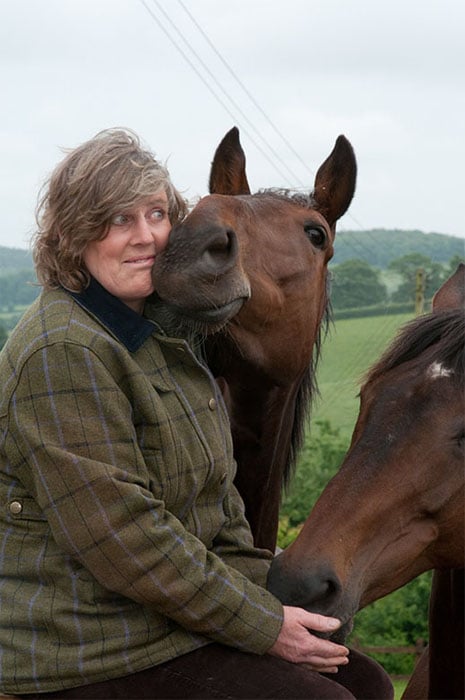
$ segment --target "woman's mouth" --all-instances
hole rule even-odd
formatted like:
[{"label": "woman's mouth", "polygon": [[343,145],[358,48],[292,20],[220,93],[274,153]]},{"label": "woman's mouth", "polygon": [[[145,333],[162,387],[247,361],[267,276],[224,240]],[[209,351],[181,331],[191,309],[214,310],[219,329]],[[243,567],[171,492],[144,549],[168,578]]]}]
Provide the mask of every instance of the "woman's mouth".
[{"label": "woman's mouth", "polygon": [[138,265],[153,265],[155,260],[155,255],[151,255],[147,256],[142,256],[125,260],[125,264]]}]

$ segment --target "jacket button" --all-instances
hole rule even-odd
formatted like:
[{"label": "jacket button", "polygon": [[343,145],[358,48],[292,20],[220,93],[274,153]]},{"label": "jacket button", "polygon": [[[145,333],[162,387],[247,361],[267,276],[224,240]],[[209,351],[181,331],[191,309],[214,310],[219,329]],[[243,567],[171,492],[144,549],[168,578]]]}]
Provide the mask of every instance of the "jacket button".
[{"label": "jacket button", "polygon": [[14,515],[18,515],[22,512],[23,508],[23,506],[21,502],[17,501],[12,501],[9,505],[9,509],[11,514]]},{"label": "jacket button", "polygon": [[215,410],[217,404],[215,399],[213,398],[211,398],[208,403],[210,410]]}]

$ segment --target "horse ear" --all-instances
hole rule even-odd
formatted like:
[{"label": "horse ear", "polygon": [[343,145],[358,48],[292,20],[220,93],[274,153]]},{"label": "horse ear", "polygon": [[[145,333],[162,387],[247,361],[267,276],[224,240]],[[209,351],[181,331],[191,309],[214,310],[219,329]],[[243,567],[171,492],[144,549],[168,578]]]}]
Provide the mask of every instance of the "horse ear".
[{"label": "horse ear", "polygon": [[245,155],[240,143],[239,136],[239,131],[237,127],[233,127],[224,137],[216,150],[212,163],[209,182],[209,193],[214,194],[239,195],[244,194],[250,194],[250,190],[246,175],[246,162]]},{"label": "horse ear", "polygon": [[314,207],[324,215],[332,229],[337,220],[347,211],[355,191],[357,168],[354,152],[350,142],[341,134],[337,139],[333,150],[317,171],[314,188],[312,195],[315,203]]},{"label": "horse ear", "polygon": [[432,305],[433,311],[449,309],[458,309],[465,308],[465,263],[460,263],[456,271],[441,287],[435,294],[433,298]]}]

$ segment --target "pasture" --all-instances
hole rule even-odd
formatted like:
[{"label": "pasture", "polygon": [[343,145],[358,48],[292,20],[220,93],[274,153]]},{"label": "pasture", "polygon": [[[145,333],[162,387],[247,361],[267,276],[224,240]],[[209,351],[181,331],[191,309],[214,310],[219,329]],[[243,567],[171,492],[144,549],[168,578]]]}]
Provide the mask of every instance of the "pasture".
[{"label": "pasture", "polygon": [[321,397],[316,401],[312,411],[312,421],[329,421],[332,427],[339,429],[342,437],[350,438],[358,412],[358,394],[361,377],[378,357],[402,325],[413,317],[409,314],[361,318],[343,319],[333,323],[323,344],[322,354],[317,373],[318,385]]}]

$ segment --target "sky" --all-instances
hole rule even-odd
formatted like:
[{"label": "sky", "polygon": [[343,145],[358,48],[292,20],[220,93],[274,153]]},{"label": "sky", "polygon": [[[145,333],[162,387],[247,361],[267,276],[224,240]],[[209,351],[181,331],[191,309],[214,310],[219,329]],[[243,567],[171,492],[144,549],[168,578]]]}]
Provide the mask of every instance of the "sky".
[{"label": "sky", "polygon": [[34,226],[34,212],[39,190],[64,153],[106,128],[123,126],[134,130],[168,167],[175,185],[192,201],[206,193],[210,164],[216,147],[229,128],[238,125],[245,154],[251,190],[275,186],[311,191],[318,167],[330,153],[338,134],[345,134],[354,147],[358,164],[357,190],[349,211],[339,222],[338,230],[411,229],[465,237],[465,99],[464,58],[465,3],[461,0],[241,0],[40,0],[0,0],[0,183],[2,218],[0,245],[27,248]]}]

